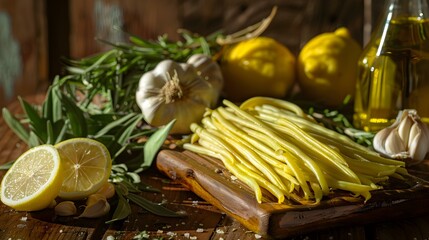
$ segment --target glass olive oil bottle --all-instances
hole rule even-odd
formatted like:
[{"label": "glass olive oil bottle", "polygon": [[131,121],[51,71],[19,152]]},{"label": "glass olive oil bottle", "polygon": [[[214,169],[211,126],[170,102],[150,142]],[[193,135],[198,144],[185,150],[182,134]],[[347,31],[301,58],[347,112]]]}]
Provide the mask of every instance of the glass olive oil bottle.
[{"label": "glass olive oil bottle", "polygon": [[354,123],[356,127],[369,131],[377,131],[392,124],[400,110],[408,108],[416,109],[423,121],[429,124],[429,19],[428,6],[426,0],[389,0],[386,8],[386,12],[383,20],[379,26],[373,33],[372,38],[365,48],[358,64],[358,77],[356,86]]}]

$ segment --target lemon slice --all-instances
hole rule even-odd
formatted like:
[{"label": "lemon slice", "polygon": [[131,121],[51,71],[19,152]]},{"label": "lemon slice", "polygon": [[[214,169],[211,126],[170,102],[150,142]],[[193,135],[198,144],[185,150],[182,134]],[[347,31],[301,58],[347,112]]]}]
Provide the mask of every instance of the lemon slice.
[{"label": "lemon slice", "polygon": [[1,183],[1,201],[6,205],[20,211],[36,211],[46,208],[57,197],[63,181],[62,170],[62,166],[59,154],[55,147],[51,145],[40,145],[25,152],[19,157],[5,175]]},{"label": "lemon slice", "polygon": [[59,143],[55,145],[60,155],[64,171],[64,180],[58,196],[64,199],[73,200],[83,199],[96,192],[107,182],[110,175],[112,162],[109,152],[103,144],[95,140],[84,138],[74,138]]}]

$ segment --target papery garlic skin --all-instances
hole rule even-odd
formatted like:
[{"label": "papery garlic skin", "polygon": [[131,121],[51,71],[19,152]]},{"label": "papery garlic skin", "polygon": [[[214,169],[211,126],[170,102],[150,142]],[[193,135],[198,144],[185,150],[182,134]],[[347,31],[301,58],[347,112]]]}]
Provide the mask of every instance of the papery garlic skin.
[{"label": "papery garlic skin", "polygon": [[142,112],[144,118],[146,122],[156,127],[164,125],[176,118],[176,122],[170,132],[171,134],[186,134],[190,132],[189,127],[191,123],[200,121],[206,108],[214,107],[218,100],[223,83],[223,79],[218,65],[207,56],[199,55],[190,59],[190,63],[178,63],[171,60],[166,60],[162,61],[151,71],[147,72],[141,77],[138,88],[136,92],[136,101]]},{"label": "papery garlic skin", "polygon": [[416,110],[412,109],[407,109],[400,111],[395,121],[392,125],[377,132],[373,141],[373,146],[376,151],[384,155],[392,158],[404,160],[409,165],[414,165],[419,163],[424,160],[429,151],[429,129],[427,125],[423,123],[418,115]]}]

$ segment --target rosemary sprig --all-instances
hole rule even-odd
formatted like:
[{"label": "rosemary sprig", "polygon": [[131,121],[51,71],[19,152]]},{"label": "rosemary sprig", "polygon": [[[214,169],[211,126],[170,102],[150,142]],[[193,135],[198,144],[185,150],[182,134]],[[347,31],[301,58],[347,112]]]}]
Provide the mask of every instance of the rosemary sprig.
[{"label": "rosemary sprig", "polygon": [[99,40],[112,47],[112,49],[97,55],[85,58],[78,61],[65,59],[66,69],[71,77],[64,79],[63,84],[67,83],[70,87],[70,91],[74,92],[78,89],[84,92],[85,98],[82,104],[87,108],[92,104],[95,97],[103,96],[107,102],[103,105],[104,111],[123,112],[137,112],[138,108],[135,99],[135,93],[139,80],[143,73],[153,69],[159,62],[165,59],[170,59],[181,62],[186,61],[192,54],[201,53],[212,55],[220,50],[220,46],[216,42],[216,38],[220,35],[220,31],[207,37],[203,37],[181,29],[180,33],[183,40],[175,41],[170,41],[166,35],[161,36],[155,41],[145,40],[132,35],[129,36],[130,43],[113,43],[102,40]]},{"label": "rosemary sprig", "polygon": [[371,147],[373,138],[375,134],[371,132],[367,132],[359,129],[356,129],[345,115],[338,110],[324,109],[320,111],[315,110],[314,108],[310,108],[309,113],[317,121],[321,123],[326,127],[330,129],[338,132],[349,137],[354,141],[362,145],[367,147]]}]

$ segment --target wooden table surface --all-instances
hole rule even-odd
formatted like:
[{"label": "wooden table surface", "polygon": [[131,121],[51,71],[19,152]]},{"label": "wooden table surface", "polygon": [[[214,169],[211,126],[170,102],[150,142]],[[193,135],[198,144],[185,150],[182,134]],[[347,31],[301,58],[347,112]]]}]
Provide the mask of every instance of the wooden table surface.
[{"label": "wooden table surface", "polygon": [[[35,239],[110,239],[191,239],[206,240],[213,239],[236,240],[267,239],[248,230],[239,223],[188,190],[178,183],[171,180],[154,168],[142,173],[142,181],[161,190],[161,193],[143,193],[144,197],[153,201],[166,203],[166,206],[173,210],[186,212],[187,216],[183,218],[170,218],[155,216],[132,204],[132,214],[127,220],[108,225],[104,223],[108,218],[90,219],[75,219],[71,217],[55,217],[52,208],[35,212],[18,212],[0,203],[0,240],[7,239]],[[362,222],[358,225],[330,228],[316,232],[309,229],[300,235],[289,237],[288,239],[375,239],[408,239],[412,240],[429,239],[429,216],[422,216],[411,218],[403,215],[403,219],[394,221],[389,219],[373,224]],[[0,164],[14,160],[28,147],[14,135],[7,126],[2,118],[0,118]],[[7,107],[13,112],[20,111],[19,103],[15,102]],[[4,175],[6,171],[0,171],[0,180]],[[38,96],[33,101],[38,101],[43,96]],[[429,205],[420,207],[428,209]],[[141,232],[146,233],[145,238]]]}]

